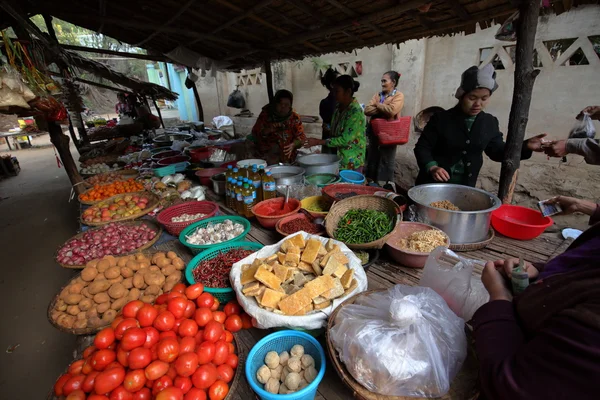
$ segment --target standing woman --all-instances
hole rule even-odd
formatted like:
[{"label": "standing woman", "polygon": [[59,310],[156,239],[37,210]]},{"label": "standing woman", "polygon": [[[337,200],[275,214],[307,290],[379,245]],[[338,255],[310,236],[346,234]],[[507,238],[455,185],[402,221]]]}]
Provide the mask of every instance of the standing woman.
[{"label": "standing woman", "polygon": [[[496,74],[492,65],[488,64],[480,70],[475,66],[468,69],[462,74],[461,84],[454,96],[460,101],[454,108],[434,114],[429,121],[418,141],[414,150],[419,168],[419,173],[416,185],[438,182],[466,185],[474,187],[483,162],[483,152],[495,162],[502,162],[505,146],[497,118],[483,111],[488,104],[491,96],[498,86],[495,80]],[[542,134],[531,138],[523,143],[521,154],[521,160],[530,159],[533,151],[542,152],[542,140],[547,134]]]},{"label": "standing woman", "polygon": [[308,139],[309,146],[322,145],[337,149],[337,154],[340,159],[340,167],[343,169],[352,169],[362,172],[365,163],[366,143],[365,131],[366,129],[366,119],[362,108],[354,97],[354,93],[358,90],[360,83],[353,80],[352,76],[346,75],[342,75],[335,79],[333,86],[337,104],[336,108],[332,117],[331,128],[331,138],[326,140],[318,139]]},{"label": "standing woman", "polygon": [[[322,84],[329,92],[326,98],[321,100],[319,108],[319,114],[323,122],[322,125],[322,139],[327,141],[331,136],[331,121],[336,105],[336,100],[333,88],[333,83],[339,75],[339,73],[331,68],[329,68],[321,79]],[[333,150],[326,146],[322,146],[321,153],[333,153]]]},{"label": "standing woman", "polygon": [[[396,89],[401,75],[394,71],[389,71],[384,73],[381,79],[381,85],[382,91],[374,95],[369,104],[365,108],[364,114],[372,119],[381,118],[388,120],[393,120],[399,117],[404,104],[404,95]],[[396,146],[383,146],[379,145],[377,136],[373,132],[371,125],[369,124],[368,129],[369,147],[368,145],[367,176],[377,182],[382,186],[389,181],[394,182],[394,177]]]}]

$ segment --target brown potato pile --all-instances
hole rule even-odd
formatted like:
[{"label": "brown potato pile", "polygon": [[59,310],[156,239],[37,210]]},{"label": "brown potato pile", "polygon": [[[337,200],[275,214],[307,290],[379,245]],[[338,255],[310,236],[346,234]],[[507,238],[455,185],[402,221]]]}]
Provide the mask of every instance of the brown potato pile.
[{"label": "brown potato pile", "polygon": [[171,251],[167,253],[158,252],[149,257],[141,253],[122,257],[106,256],[102,259],[89,261],[78,277],[72,280],[62,291],[51,313],[51,318],[59,325],[70,329],[99,328],[110,324],[124,305],[130,301],[138,299],[148,303],[153,303],[157,296],[172,289],[174,285],[182,280],[182,271],[185,267],[184,261]]}]

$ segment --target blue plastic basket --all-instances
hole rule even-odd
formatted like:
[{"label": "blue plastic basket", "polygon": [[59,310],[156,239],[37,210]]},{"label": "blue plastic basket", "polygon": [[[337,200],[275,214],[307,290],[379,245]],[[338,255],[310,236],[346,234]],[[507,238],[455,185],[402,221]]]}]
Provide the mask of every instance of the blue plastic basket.
[{"label": "blue plastic basket", "polygon": [[355,171],[349,170],[344,170],[340,171],[340,177],[342,182],[347,182],[353,184],[364,184],[365,182],[365,177],[360,173]]},{"label": "blue plastic basket", "polygon": [[[193,254],[198,254],[206,250],[216,248],[214,247],[229,243],[238,242],[243,240],[249,232],[251,228],[250,222],[245,218],[238,216],[232,216],[229,215],[225,216],[220,216],[204,219],[188,226],[179,234],[179,239],[182,244],[190,249]],[[244,230],[242,234],[234,238],[227,241],[215,244],[203,245],[194,245],[187,242],[186,237],[199,228],[205,227],[210,223],[221,223],[228,219],[241,224],[244,226]]]},{"label": "blue plastic basket", "polygon": [[[186,279],[190,285],[196,283],[193,274],[193,272],[198,264],[203,261],[212,259],[219,255],[233,249],[241,249],[257,251],[264,247],[262,244],[255,242],[250,242],[244,241],[242,242],[235,242],[218,245],[197,255],[187,264],[185,272]],[[221,304],[227,303],[235,297],[235,293],[231,287],[225,288],[212,288],[204,286],[204,291],[208,292],[218,299]]]},{"label": "blue plastic basket", "polygon": [[[259,341],[251,350],[247,358],[245,366],[245,371],[246,377],[253,391],[263,400],[313,400],[317,393],[317,389],[324,376],[326,367],[326,362],[324,350],[317,340],[308,334],[301,332],[290,330],[285,330],[268,335]],[[273,394],[268,392],[263,389],[264,385],[257,381],[256,375],[259,368],[263,365],[266,354],[270,351],[275,351],[279,353],[290,350],[296,344],[304,346],[305,354],[311,355],[314,359],[318,374],[314,381],[304,388],[294,393],[285,395]]]}]

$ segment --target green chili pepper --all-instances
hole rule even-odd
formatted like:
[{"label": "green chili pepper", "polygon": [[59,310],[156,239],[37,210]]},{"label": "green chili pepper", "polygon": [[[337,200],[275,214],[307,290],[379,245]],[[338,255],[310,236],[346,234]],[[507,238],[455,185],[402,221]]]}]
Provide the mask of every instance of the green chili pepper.
[{"label": "green chili pepper", "polygon": [[359,244],[372,242],[381,238],[393,230],[393,218],[391,218],[385,213],[380,211],[359,209],[354,209],[347,212],[338,223],[338,227],[334,233],[334,238],[343,242],[351,244]]}]

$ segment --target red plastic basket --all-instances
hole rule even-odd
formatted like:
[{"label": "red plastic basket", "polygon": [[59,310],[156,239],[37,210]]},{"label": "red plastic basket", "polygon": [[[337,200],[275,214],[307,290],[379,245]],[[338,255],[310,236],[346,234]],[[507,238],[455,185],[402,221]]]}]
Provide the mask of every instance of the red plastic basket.
[{"label": "red plastic basket", "polygon": [[380,145],[401,145],[406,143],[409,141],[409,137],[412,117],[408,116],[402,117],[395,120],[390,121],[378,118],[371,120],[371,125],[374,133],[378,138]]},{"label": "red plastic basket", "polygon": [[[172,235],[177,236],[188,226],[203,219],[214,217],[219,212],[219,207],[216,203],[208,201],[191,201],[172,206],[167,208],[158,214],[157,221],[164,226],[167,231]],[[199,213],[206,214],[204,217],[189,221],[181,222],[171,222],[171,218],[179,216],[183,214],[197,214]]]},{"label": "red plastic basket", "polygon": [[374,195],[375,192],[383,191],[384,192],[392,192],[380,187],[368,186],[353,184],[347,184],[341,183],[339,184],[334,184],[326,186],[322,190],[323,195],[327,197],[331,202],[339,201],[352,196],[357,195]]}]

